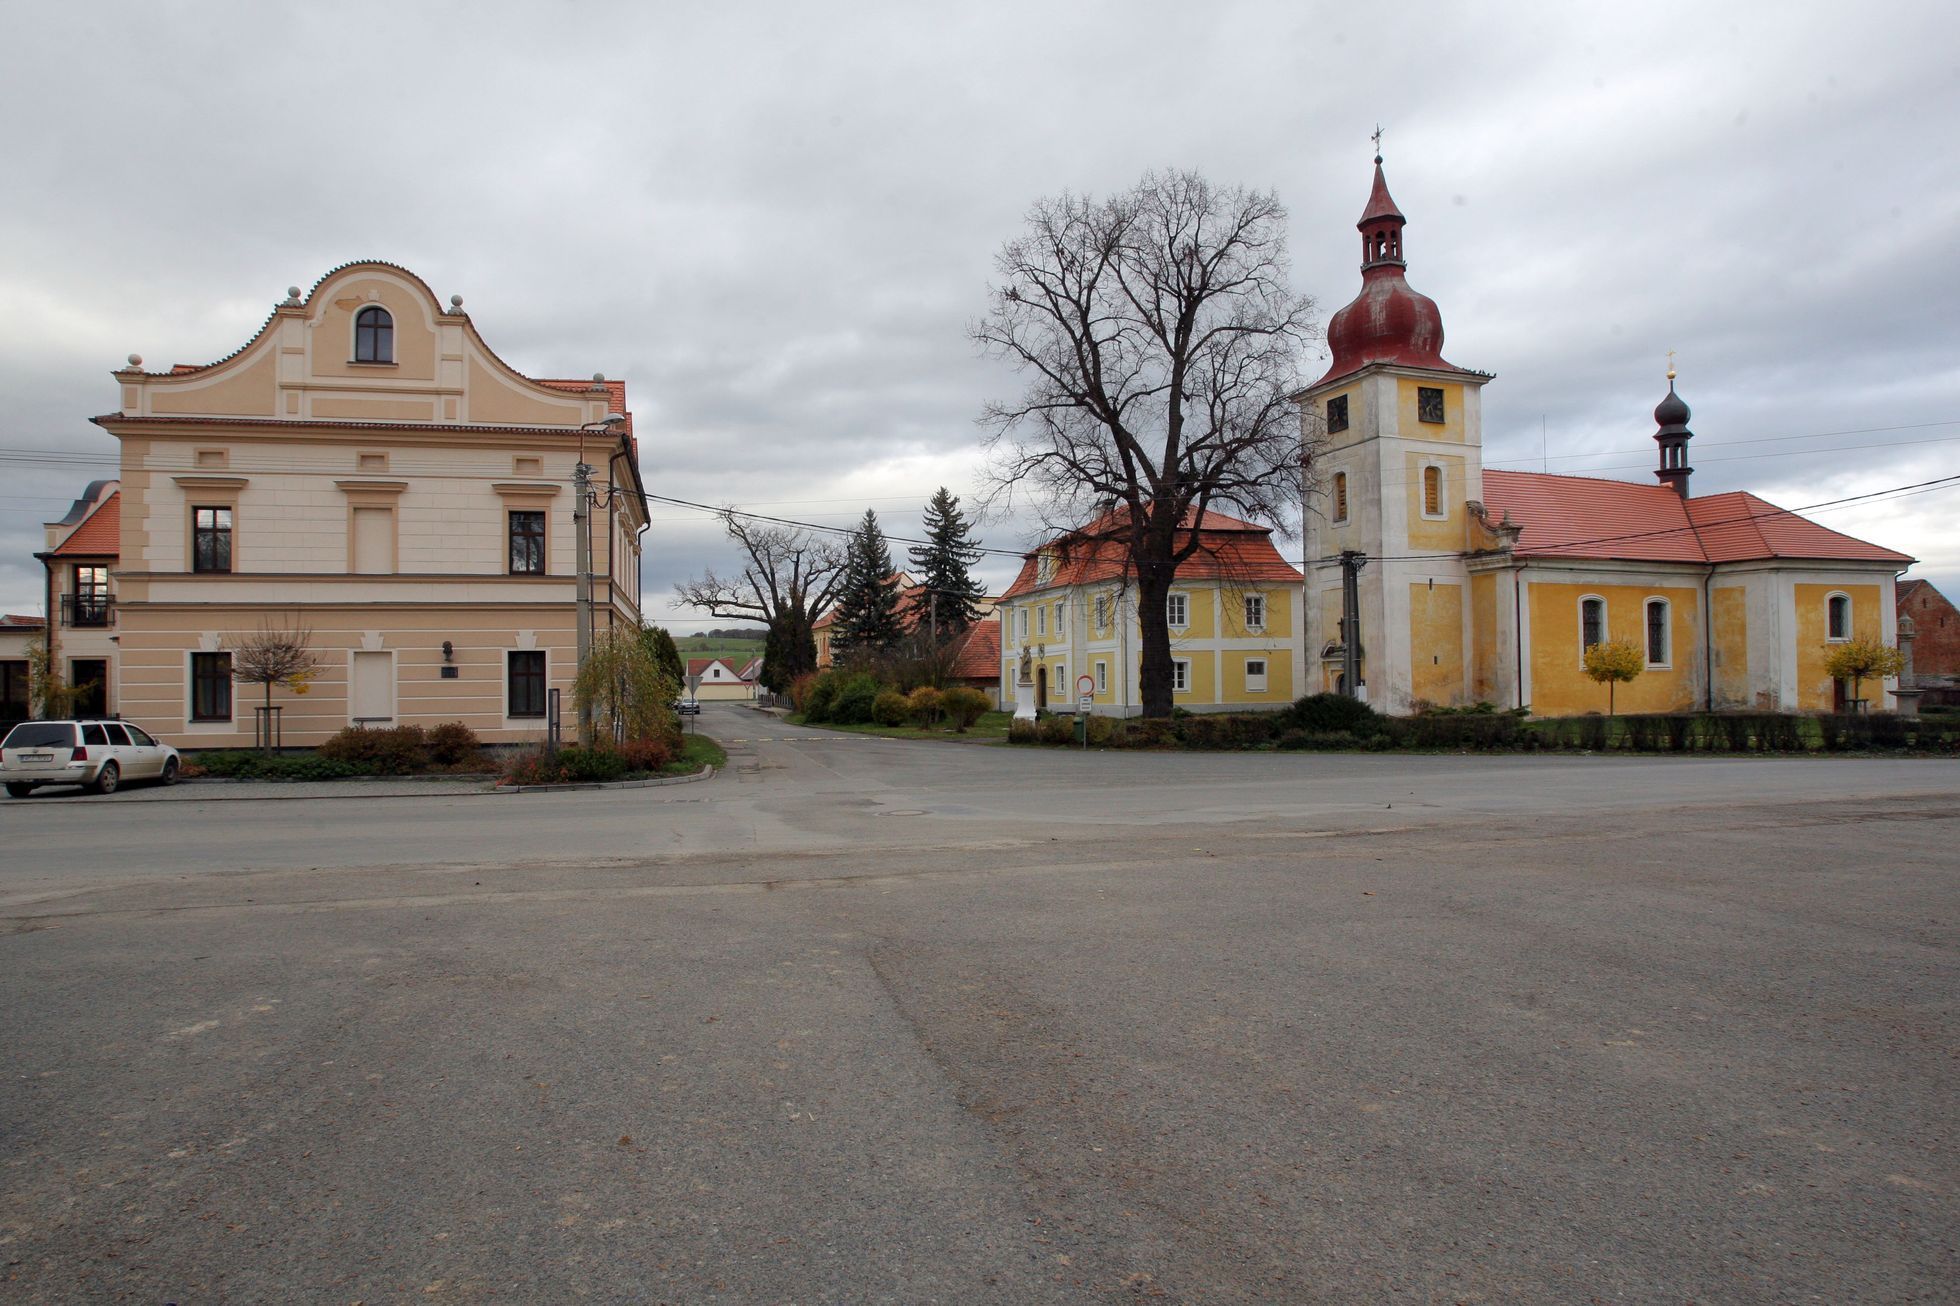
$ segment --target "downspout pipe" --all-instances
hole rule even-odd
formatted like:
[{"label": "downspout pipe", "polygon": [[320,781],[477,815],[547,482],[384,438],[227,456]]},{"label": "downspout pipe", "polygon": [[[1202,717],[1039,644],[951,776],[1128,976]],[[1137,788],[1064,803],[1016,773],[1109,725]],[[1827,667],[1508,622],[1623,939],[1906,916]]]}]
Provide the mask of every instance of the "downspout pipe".
[{"label": "downspout pipe", "polygon": [[1710,564],[1704,574],[1702,590],[1702,619],[1704,638],[1704,712],[1712,712],[1713,669],[1712,662],[1712,626],[1713,620],[1711,590],[1712,577],[1715,570],[1714,564]]}]

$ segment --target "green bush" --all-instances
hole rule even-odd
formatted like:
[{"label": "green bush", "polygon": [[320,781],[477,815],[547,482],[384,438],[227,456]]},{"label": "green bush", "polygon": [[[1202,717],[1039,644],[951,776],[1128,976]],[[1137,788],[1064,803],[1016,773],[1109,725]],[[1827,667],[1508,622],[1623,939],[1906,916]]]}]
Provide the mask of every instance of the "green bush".
[{"label": "green bush", "polygon": [[842,681],[831,704],[827,720],[839,724],[869,724],[874,721],[876,700],[883,687],[873,675],[858,672]]},{"label": "green bush", "polygon": [[1049,715],[1039,719],[1038,724],[1040,742],[1047,744],[1066,744],[1073,743],[1075,739],[1073,716]]},{"label": "green bush", "polygon": [[510,784],[603,783],[623,779],[628,769],[627,758],[617,749],[602,744],[589,748],[573,745],[551,752],[531,749],[512,758],[505,769],[505,781]]},{"label": "green bush", "polygon": [[807,722],[819,723],[827,721],[839,689],[840,679],[834,672],[825,672],[798,681],[796,704]]},{"label": "green bush", "polygon": [[1520,716],[1512,713],[1438,710],[1424,713],[1396,724],[1374,733],[1384,737],[1391,728],[1415,748],[1497,750],[1517,747],[1524,729]]},{"label": "green bush", "polygon": [[445,766],[459,766],[475,763],[479,757],[481,742],[475,731],[461,722],[450,722],[437,725],[428,732],[427,741],[430,757],[435,763]]},{"label": "green bush", "polygon": [[410,774],[428,769],[431,759],[427,733],[418,725],[405,725],[387,729],[344,728],[322,744],[318,750],[319,756],[359,767],[364,774],[383,775]]},{"label": "green bush", "polygon": [[1297,727],[1282,731],[1277,740],[1277,746],[1282,750],[1297,751],[1349,750],[1358,747],[1360,742],[1353,734],[1343,731],[1308,731]]},{"label": "green bush", "polygon": [[1007,738],[1010,744],[1034,744],[1042,742],[1037,722],[1016,718],[1010,721]]},{"label": "green bush", "polygon": [[893,688],[880,689],[874,698],[871,711],[873,721],[880,726],[897,727],[906,724],[911,714],[910,701],[906,695]]},{"label": "green bush", "polygon": [[914,722],[922,728],[930,728],[938,724],[945,713],[943,695],[939,689],[929,686],[921,686],[911,691],[907,699],[907,710]]},{"label": "green bush", "polygon": [[1283,713],[1282,727],[1312,732],[1343,732],[1358,736],[1376,732],[1382,729],[1383,718],[1367,704],[1341,694],[1321,693],[1301,698]]},{"label": "green bush", "polygon": [[623,761],[627,772],[655,774],[663,770],[678,755],[678,750],[665,739],[649,738],[627,741],[619,746],[618,751]]},{"label": "green bush", "polygon": [[186,760],[189,768],[199,775],[244,779],[283,781],[316,781],[349,778],[363,774],[360,768],[351,764],[314,755],[280,756],[245,750],[225,750],[198,754]]},{"label": "green bush", "polygon": [[955,687],[941,692],[941,707],[954,724],[956,730],[964,732],[979,720],[992,706],[986,694],[979,690],[967,687]]}]

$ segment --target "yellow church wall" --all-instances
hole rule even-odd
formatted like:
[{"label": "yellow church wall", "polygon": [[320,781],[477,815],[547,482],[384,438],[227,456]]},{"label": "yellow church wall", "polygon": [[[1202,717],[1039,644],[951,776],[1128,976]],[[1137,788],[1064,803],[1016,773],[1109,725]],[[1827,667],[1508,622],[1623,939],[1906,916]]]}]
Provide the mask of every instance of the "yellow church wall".
[{"label": "yellow church wall", "polygon": [[[1464,459],[1460,456],[1410,453],[1406,456],[1404,473],[1406,505],[1407,535],[1410,545],[1423,549],[1456,550],[1464,546]],[[1424,488],[1424,467],[1434,464],[1442,469],[1441,504],[1444,514],[1439,518],[1426,516],[1423,512]]]},{"label": "yellow church wall", "polygon": [[1413,582],[1409,586],[1410,610],[1410,656],[1413,697],[1441,706],[1459,703],[1463,696],[1462,588],[1458,584]]},{"label": "yellow church wall", "polygon": [[1471,660],[1471,693],[1475,701],[1496,702],[1498,673],[1496,587],[1496,575],[1481,574],[1471,577],[1470,590],[1472,639]]},{"label": "yellow church wall", "polygon": [[[1804,711],[1830,711],[1834,705],[1834,684],[1823,665],[1829,654],[1827,600],[1830,595],[1842,593],[1851,599],[1851,635],[1875,640],[1883,638],[1880,586],[1872,585],[1798,584],[1794,586],[1797,656],[1797,709]],[[1883,697],[1880,687],[1868,681],[1861,693],[1875,704]]]},{"label": "yellow church wall", "polygon": [[[1405,438],[1460,442],[1464,441],[1463,408],[1463,387],[1457,384],[1428,382],[1400,377],[1397,390],[1398,433]],[[1420,421],[1417,394],[1419,388],[1441,388],[1444,393],[1445,421],[1439,424]]]},{"label": "yellow church wall", "polygon": [[1713,588],[1710,595],[1713,696],[1714,706],[1750,706],[1750,683],[1746,591],[1740,586]]},{"label": "yellow church wall", "polygon": [[1694,677],[1701,636],[1695,613],[1700,590],[1690,587],[1532,582],[1529,587],[1531,658],[1530,710],[1536,716],[1561,716],[1607,711],[1609,690],[1583,674],[1579,636],[1579,607],[1582,597],[1595,596],[1606,601],[1606,638],[1631,640],[1645,649],[1645,599],[1668,599],[1671,610],[1671,667],[1644,670],[1634,681],[1617,685],[1611,697],[1616,711],[1623,713],[1682,711],[1697,708]]}]

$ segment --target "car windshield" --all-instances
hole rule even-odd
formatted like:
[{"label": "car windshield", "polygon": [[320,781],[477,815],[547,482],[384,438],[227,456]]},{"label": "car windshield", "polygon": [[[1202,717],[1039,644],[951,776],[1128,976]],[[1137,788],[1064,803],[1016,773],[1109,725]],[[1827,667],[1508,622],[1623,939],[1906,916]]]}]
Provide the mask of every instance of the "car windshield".
[{"label": "car windshield", "polygon": [[71,747],[74,742],[74,728],[72,724],[63,722],[31,722],[16,725],[0,746],[9,749],[44,747]]}]

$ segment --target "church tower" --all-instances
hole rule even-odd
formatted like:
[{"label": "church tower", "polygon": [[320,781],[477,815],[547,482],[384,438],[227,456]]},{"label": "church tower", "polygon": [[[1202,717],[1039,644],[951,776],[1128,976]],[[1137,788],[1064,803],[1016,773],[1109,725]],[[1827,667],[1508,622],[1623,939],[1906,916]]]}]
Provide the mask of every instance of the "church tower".
[{"label": "church tower", "polygon": [[[1443,326],[1437,304],[1408,285],[1404,216],[1390,194],[1377,153],[1371,192],[1357,227],[1362,236],[1362,289],[1327,325],[1331,362],[1324,376],[1293,397],[1301,406],[1302,436],[1313,483],[1305,504],[1307,691],[1356,691],[1380,711],[1403,712],[1422,701],[1441,705],[1475,700],[1467,646],[1470,641],[1469,575],[1463,555],[1472,537],[1471,505],[1482,499],[1480,389],[1492,376],[1457,367],[1442,358]],[[1362,556],[1355,587],[1360,638],[1356,664],[1346,663],[1343,630],[1344,554]],[[1359,685],[1345,685],[1345,666],[1357,664]]]}]

